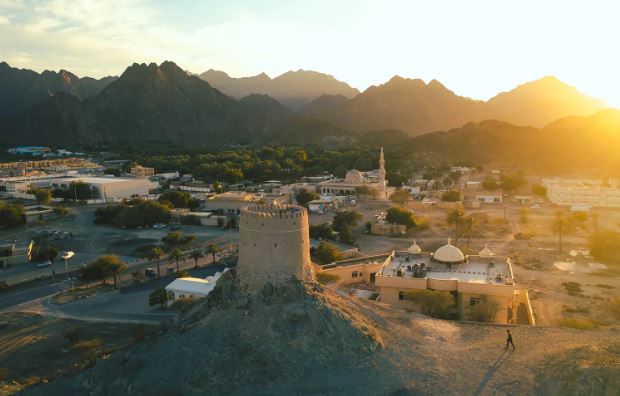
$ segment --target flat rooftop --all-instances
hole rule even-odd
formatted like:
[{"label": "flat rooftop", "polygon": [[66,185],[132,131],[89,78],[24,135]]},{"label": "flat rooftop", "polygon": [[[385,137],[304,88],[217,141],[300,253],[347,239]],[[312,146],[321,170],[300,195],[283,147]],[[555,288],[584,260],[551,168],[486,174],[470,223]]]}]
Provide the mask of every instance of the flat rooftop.
[{"label": "flat rooftop", "polygon": [[105,184],[123,182],[139,180],[146,180],[144,179],[127,178],[109,177],[77,177],[73,178],[69,178],[61,179],[58,181],[67,182],[81,182],[89,184]]},{"label": "flat rooftop", "polygon": [[[400,270],[403,278],[427,278],[443,280],[456,280],[460,282],[477,283],[481,283],[506,284],[506,282],[512,282],[512,276],[508,262],[509,258],[496,256],[488,258],[479,256],[469,255],[467,263],[457,264],[442,264],[431,261],[431,254],[425,252],[416,254],[412,254],[407,252],[394,252],[393,255],[381,270],[381,275],[388,277],[397,277]],[[423,263],[426,272],[418,272],[415,267],[420,268]]]}]

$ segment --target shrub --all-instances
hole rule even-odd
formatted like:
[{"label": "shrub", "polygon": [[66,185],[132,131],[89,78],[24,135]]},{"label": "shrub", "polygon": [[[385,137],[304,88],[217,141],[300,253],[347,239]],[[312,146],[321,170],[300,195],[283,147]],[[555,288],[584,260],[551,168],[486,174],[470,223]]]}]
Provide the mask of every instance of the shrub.
[{"label": "shrub", "polygon": [[317,194],[313,191],[311,191],[304,189],[300,189],[300,190],[297,195],[296,198],[297,203],[302,206],[307,207],[308,203],[309,202],[318,198]]},{"label": "shrub", "polygon": [[329,283],[338,281],[340,278],[336,275],[321,271],[316,274],[316,278],[317,282],[323,285],[329,284]]},{"label": "shrub", "polygon": [[313,256],[316,261],[321,264],[327,264],[336,261],[341,260],[342,256],[338,250],[332,244],[321,242],[317,248],[313,249]]},{"label": "shrub", "polygon": [[461,200],[461,194],[460,192],[455,190],[450,190],[452,191],[447,191],[442,194],[441,200],[445,202],[457,202]]},{"label": "shrub", "polygon": [[310,238],[317,239],[334,239],[334,232],[330,224],[326,223],[315,225],[310,225],[309,230]]},{"label": "shrub", "polygon": [[184,270],[182,270],[175,273],[175,275],[176,278],[183,278],[188,277],[190,276],[188,272]]},{"label": "shrub", "polygon": [[419,305],[423,314],[437,318],[447,318],[449,315],[449,310],[454,304],[454,300],[452,296],[449,292],[445,291],[423,290],[412,291],[405,294],[405,299]]},{"label": "shrub", "polygon": [[605,284],[597,284],[596,287],[597,287],[605,289],[614,289],[615,287],[611,285]]},{"label": "shrub", "polygon": [[101,349],[103,344],[103,340],[99,338],[95,338],[93,339],[80,341],[72,345],[71,349],[91,354]]},{"label": "shrub", "polygon": [[598,322],[591,319],[583,318],[569,318],[558,321],[558,325],[563,327],[567,327],[582,330],[590,330],[598,327]]},{"label": "shrub", "polygon": [[620,298],[613,298],[606,302],[604,306],[605,309],[610,316],[616,320],[620,320]]},{"label": "shrub", "polygon": [[496,314],[499,309],[499,303],[491,300],[487,300],[479,303],[470,308],[467,315],[469,320],[479,322],[491,323],[495,321]]},{"label": "shrub", "polygon": [[568,294],[572,296],[576,296],[581,295],[582,291],[580,284],[576,282],[566,282],[562,283]]}]

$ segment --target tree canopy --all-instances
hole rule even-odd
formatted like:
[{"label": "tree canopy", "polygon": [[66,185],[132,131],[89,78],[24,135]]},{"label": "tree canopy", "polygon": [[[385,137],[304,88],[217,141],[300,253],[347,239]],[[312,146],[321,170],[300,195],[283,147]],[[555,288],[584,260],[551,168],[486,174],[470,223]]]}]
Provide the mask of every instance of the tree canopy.
[{"label": "tree canopy", "polygon": [[307,207],[308,203],[309,202],[318,198],[318,195],[313,191],[312,191],[305,189],[300,189],[300,190],[297,195],[296,198],[297,203],[302,206]]},{"label": "tree canopy", "polygon": [[327,264],[336,261],[341,260],[342,256],[338,250],[334,245],[328,243],[322,242],[317,247],[312,250],[313,257],[318,263],[323,264]]},{"label": "tree canopy", "polygon": [[415,215],[413,211],[409,210],[399,207],[390,207],[387,211],[386,219],[389,223],[403,225],[409,229],[416,227]]},{"label": "tree canopy", "polygon": [[395,191],[389,196],[390,201],[398,205],[403,206],[404,206],[407,201],[411,198],[411,195],[409,191],[403,189],[399,189]]},{"label": "tree canopy", "polygon": [[457,202],[461,200],[461,194],[459,191],[455,190],[451,190],[443,193],[441,199],[445,202]]}]

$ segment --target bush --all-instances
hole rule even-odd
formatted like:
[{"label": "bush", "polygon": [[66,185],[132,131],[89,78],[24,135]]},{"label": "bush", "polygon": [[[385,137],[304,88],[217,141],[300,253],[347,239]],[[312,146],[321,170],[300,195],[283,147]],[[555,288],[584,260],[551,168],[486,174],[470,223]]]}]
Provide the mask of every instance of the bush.
[{"label": "bush", "polygon": [[409,191],[401,189],[395,191],[389,196],[390,201],[398,205],[403,206],[411,197],[411,195]]},{"label": "bush", "polygon": [[412,291],[405,294],[405,299],[419,305],[423,314],[436,318],[448,318],[449,314],[449,310],[454,304],[454,300],[452,296],[449,292],[445,291],[423,290]]},{"label": "bush", "polygon": [[0,201],[0,228],[11,228],[16,227],[25,223],[25,210],[23,205],[17,204],[10,204]]},{"label": "bush", "polygon": [[332,244],[321,242],[319,246],[313,249],[313,256],[316,261],[321,264],[327,264],[336,261],[341,260],[342,256],[338,250]]},{"label": "bush", "polygon": [[331,225],[327,223],[323,223],[316,225],[310,225],[309,232],[310,238],[317,239],[334,239],[334,231]]},{"label": "bush", "polygon": [[562,283],[568,294],[572,296],[576,296],[581,295],[582,291],[580,284],[576,282],[564,282],[566,283]]},{"label": "bush", "polygon": [[404,225],[408,229],[412,228],[416,226],[415,215],[413,211],[409,210],[399,207],[390,207],[387,211],[386,221],[390,223],[395,224]]},{"label": "bush", "polygon": [[614,289],[615,287],[611,285],[605,284],[597,284],[596,287],[606,289]]},{"label": "bush", "polygon": [[307,207],[308,202],[309,202],[318,198],[317,194],[313,191],[311,191],[304,189],[300,189],[300,190],[297,195],[296,198],[297,203],[302,206]]},{"label": "bush", "polygon": [[175,273],[175,275],[176,278],[183,278],[188,277],[190,276],[188,272],[184,270],[181,270]]},{"label": "bush", "polygon": [[95,223],[100,224],[107,224],[128,227],[135,227],[149,225],[157,223],[168,223],[170,216],[170,211],[169,207],[158,202],[147,201],[143,200],[136,200],[129,203],[125,203],[100,207],[95,211]]},{"label": "bush", "polygon": [[156,289],[149,295],[149,305],[151,306],[155,305],[160,304],[162,308],[163,308],[168,300],[168,294],[164,287],[160,287]]},{"label": "bush", "polygon": [[192,199],[190,194],[186,192],[180,191],[170,191],[160,195],[158,199],[159,203],[165,204],[174,208],[186,208],[193,209],[197,208],[201,204],[197,199]]},{"label": "bush", "polygon": [[607,301],[604,306],[605,310],[612,318],[616,320],[620,320],[620,298],[614,298]]},{"label": "bush", "polygon": [[334,230],[339,232],[349,227],[357,225],[360,220],[364,217],[357,211],[353,209],[351,210],[346,210],[338,211],[334,217],[332,223],[332,227]]},{"label": "bush", "polygon": [[470,308],[468,312],[468,319],[472,321],[490,323],[494,322],[497,312],[499,309],[499,303],[495,301],[491,300],[487,300],[479,303]]},{"label": "bush", "polygon": [[80,341],[72,345],[71,349],[91,354],[101,349],[103,344],[103,340],[99,338],[95,338],[93,339]]},{"label": "bush", "polygon": [[617,263],[620,262],[620,233],[609,230],[603,230],[593,234],[590,238],[589,242],[590,246],[590,254],[597,260],[605,262]]},{"label": "bush", "polygon": [[590,330],[598,327],[598,322],[591,319],[585,318],[569,318],[558,321],[558,325],[562,327],[567,327],[582,330]]},{"label": "bush", "polygon": [[457,202],[461,200],[461,194],[460,192],[455,190],[450,190],[452,191],[447,191],[442,194],[441,200],[445,202]]},{"label": "bush", "polygon": [[338,276],[328,273],[320,271],[316,274],[316,278],[317,282],[323,285],[338,281],[340,279]]}]

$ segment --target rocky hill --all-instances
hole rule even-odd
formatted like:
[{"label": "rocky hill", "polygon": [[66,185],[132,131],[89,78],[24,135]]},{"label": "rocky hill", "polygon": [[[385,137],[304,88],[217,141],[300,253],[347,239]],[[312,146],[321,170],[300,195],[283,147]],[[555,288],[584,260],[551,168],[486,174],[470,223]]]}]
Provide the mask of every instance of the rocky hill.
[{"label": "rocky hill", "polygon": [[97,95],[82,100],[70,94],[55,95],[17,115],[6,117],[0,123],[0,127],[7,132],[4,137],[9,142],[21,144],[81,144],[105,141],[164,141],[213,147],[229,144],[254,143],[266,140],[272,128],[279,125],[290,117],[291,112],[270,98],[250,97],[240,102],[222,93],[197,77],[189,75],[171,61],[160,64],[135,64],[127,68],[119,78],[108,85]]},{"label": "rocky hill", "polygon": [[354,97],[359,91],[327,74],[311,71],[302,70],[290,71],[272,79],[264,73],[251,77],[233,78],[224,72],[211,69],[199,75],[202,79],[221,91],[238,99],[254,93],[269,95],[291,109],[296,111],[322,95],[339,95],[349,98]]},{"label": "rocky hill", "polygon": [[97,79],[86,77],[80,78],[68,71],[62,69],[58,72],[46,70],[40,74],[30,70],[13,68],[5,62],[0,62],[0,115],[14,114],[24,110],[33,105],[41,102],[60,92],[69,93],[79,98],[84,98],[96,95],[111,82],[117,77],[108,77]]},{"label": "rocky hill", "polygon": [[521,126],[533,126],[540,127],[559,118],[572,115],[581,116],[589,115],[605,107],[604,103],[581,94],[575,88],[565,84],[554,78],[548,77],[522,85],[509,92],[502,93],[486,102],[474,100],[457,95],[434,79],[427,84],[417,79],[407,79],[396,76],[383,85],[371,87],[356,97],[333,106],[324,106],[322,110],[313,112],[314,115],[344,128],[363,132],[382,129],[396,129],[401,130],[413,136],[439,130],[446,130],[462,126],[468,122],[477,122],[490,119],[495,119]]},{"label": "rocky hill", "polygon": [[179,324],[124,351],[113,353],[87,370],[72,377],[61,378],[24,390],[25,395],[76,394],[103,395],[196,395],[207,394],[230,395],[309,395],[532,394],[616,394],[620,386],[620,366],[617,361],[620,347],[615,328],[611,325],[604,329],[585,331],[564,328],[513,326],[511,330],[517,347],[516,351],[504,349],[505,327],[480,324],[466,324],[432,319],[391,306],[336,294],[319,286],[293,283],[282,289],[265,288],[258,296],[249,298],[239,292],[233,277],[225,277],[208,299],[197,303],[185,313]]}]

